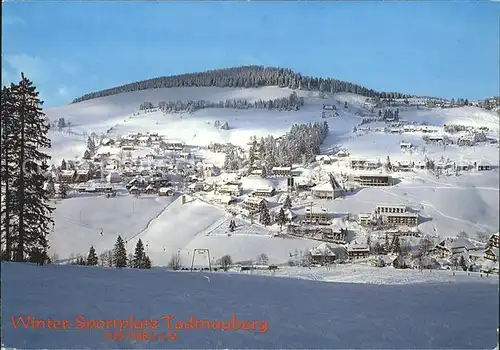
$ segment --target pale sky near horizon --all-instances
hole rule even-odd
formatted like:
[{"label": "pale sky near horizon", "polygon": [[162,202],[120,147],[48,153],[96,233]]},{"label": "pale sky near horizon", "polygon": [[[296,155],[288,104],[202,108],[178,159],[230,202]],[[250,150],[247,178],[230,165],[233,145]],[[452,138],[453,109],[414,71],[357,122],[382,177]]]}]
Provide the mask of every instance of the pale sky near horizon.
[{"label": "pale sky near horizon", "polygon": [[40,90],[46,106],[66,104],[80,95],[130,82],[161,76],[243,65],[264,65],[291,68],[305,75],[334,78],[354,82],[372,89],[444,97],[484,98],[499,94],[500,3],[491,1],[397,2],[194,2],[78,2],[74,1],[60,2],[25,1],[2,3],[2,84],[19,79],[21,70],[25,72]]}]

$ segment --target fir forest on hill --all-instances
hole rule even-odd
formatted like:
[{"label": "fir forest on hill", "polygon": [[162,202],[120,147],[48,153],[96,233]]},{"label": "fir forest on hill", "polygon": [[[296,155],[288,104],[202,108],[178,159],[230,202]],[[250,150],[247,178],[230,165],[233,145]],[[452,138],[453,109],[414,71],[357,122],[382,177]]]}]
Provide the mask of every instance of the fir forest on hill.
[{"label": "fir forest on hill", "polygon": [[190,73],[172,76],[155,78],[131,83],[112,88],[86,94],[73,100],[72,104],[96,98],[115,95],[120,93],[152,89],[182,87],[213,87],[254,88],[268,86],[275,86],[286,88],[330,93],[343,92],[350,92],[368,97],[391,98],[409,98],[413,96],[396,92],[380,92],[352,83],[335,79],[304,76],[290,69],[258,66],[245,66],[212,70],[204,72]]}]

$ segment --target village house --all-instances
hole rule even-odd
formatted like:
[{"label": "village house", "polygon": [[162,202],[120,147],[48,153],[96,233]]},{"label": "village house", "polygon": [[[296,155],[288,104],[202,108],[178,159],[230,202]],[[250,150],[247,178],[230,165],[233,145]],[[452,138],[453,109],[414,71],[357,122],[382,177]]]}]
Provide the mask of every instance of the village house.
[{"label": "village house", "polygon": [[273,167],[272,170],[273,175],[278,176],[291,176],[292,167]]},{"label": "village house", "polygon": [[109,183],[118,183],[122,182],[122,178],[120,174],[117,172],[110,172],[106,177],[106,181]]},{"label": "village house", "polygon": [[306,207],[305,210],[304,221],[308,223],[323,224],[327,224],[328,222],[328,213],[326,208],[319,207],[315,206],[309,206],[311,207]]},{"label": "village house", "polygon": [[327,265],[333,263],[335,260],[344,258],[344,253],[345,249],[343,246],[326,243],[322,243],[316,247],[309,250],[310,259],[313,264]]},{"label": "village house", "polygon": [[232,196],[239,196],[242,194],[242,190],[241,185],[237,184],[225,184],[217,188],[217,191],[218,193]]},{"label": "village house", "polygon": [[340,241],[344,242],[346,240],[347,236],[347,229],[342,228],[334,230],[333,228],[327,227],[322,227],[321,226],[320,231],[322,233],[323,239],[333,241]]},{"label": "village house", "polygon": [[387,213],[381,214],[382,222],[383,224],[391,226],[397,226],[399,225],[412,227],[418,225],[418,219],[419,217],[417,213],[406,212],[404,213]]},{"label": "village house", "polygon": [[358,182],[361,186],[367,186],[365,187],[372,186],[390,186],[392,182],[392,180],[391,176],[387,175],[378,174],[374,174],[372,175],[359,175],[354,177],[354,181]]},{"label": "village house", "polygon": [[188,186],[189,189],[194,192],[199,192],[204,190],[206,185],[205,183],[201,182],[195,182],[197,183],[193,183]]},{"label": "village house", "polygon": [[451,258],[453,254],[464,254],[472,250],[478,250],[470,240],[461,238],[446,238],[437,244],[431,251],[433,253],[442,258]]},{"label": "village house", "polygon": [[360,213],[358,216],[360,225],[365,226],[370,226],[372,225],[374,221],[371,213]]},{"label": "village house", "polygon": [[343,158],[341,157],[348,157],[350,155],[348,151],[346,150],[339,150],[335,155],[335,156]]},{"label": "village house", "polygon": [[243,208],[247,210],[247,211],[251,213],[255,213],[259,212],[260,208],[263,203],[267,205],[267,201],[263,198],[255,197],[247,197],[243,202]]},{"label": "village house", "polygon": [[237,199],[229,195],[219,195],[214,197],[214,202],[224,205],[228,205],[235,204]]},{"label": "village house", "polygon": [[370,253],[370,249],[368,245],[366,244],[362,244],[352,243],[354,244],[349,244],[347,247],[347,251],[349,258],[354,259],[364,258],[368,257]]},{"label": "village house", "polygon": [[59,182],[64,183],[73,183],[75,179],[76,175],[76,171],[74,170],[61,170],[60,174],[59,175]]},{"label": "village house", "polygon": [[432,136],[428,136],[428,143],[435,143],[439,144],[444,143],[444,139],[443,136],[433,135]]},{"label": "village house", "polygon": [[425,170],[427,166],[425,162],[423,161],[418,161],[414,163],[414,169],[419,170]]},{"label": "village house", "polygon": [[144,192],[147,194],[154,194],[158,191],[156,189],[153,185],[149,185],[145,188]]},{"label": "village house", "polygon": [[257,197],[271,197],[275,195],[276,194],[276,190],[272,187],[267,187],[269,188],[261,188],[257,189],[252,192],[252,196]]},{"label": "village house", "polygon": [[138,187],[134,186],[132,186],[129,190],[129,194],[134,195],[139,195],[141,191]]},{"label": "village house", "polygon": [[168,187],[161,187],[160,189],[159,187],[158,194],[160,196],[173,196],[175,192],[172,188]]},{"label": "village house", "polygon": [[381,167],[382,164],[378,161],[368,160],[355,159],[350,161],[350,166],[352,169],[359,170],[375,170]]},{"label": "village house", "polygon": [[324,165],[328,165],[332,163],[332,160],[329,155],[318,155],[315,157],[315,161],[319,163]]},{"label": "village house", "polygon": [[408,172],[413,171],[413,163],[409,161],[399,161],[395,164],[393,164],[392,169],[393,171],[402,172]]},{"label": "village house", "polygon": [[89,181],[92,177],[92,175],[90,169],[81,169],[76,171],[75,182],[81,183]]},{"label": "village house", "polygon": [[413,144],[410,142],[406,142],[402,141],[401,143],[400,141],[400,149],[403,150],[411,150],[413,148]]},{"label": "village house", "polygon": [[338,182],[332,174],[330,174],[330,181],[313,187],[311,189],[313,196],[317,198],[324,199],[337,199],[335,198],[343,197],[344,193],[344,189]]}]

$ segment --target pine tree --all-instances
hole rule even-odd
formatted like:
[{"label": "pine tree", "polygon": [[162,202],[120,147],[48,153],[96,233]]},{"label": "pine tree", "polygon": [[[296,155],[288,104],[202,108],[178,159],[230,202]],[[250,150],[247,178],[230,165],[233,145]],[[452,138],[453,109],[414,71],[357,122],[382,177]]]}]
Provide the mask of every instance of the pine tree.
[{"label": "pine tree", "polygon": [[284,210],[282,206],[278,214],[277,221],[280,226],[280,229],[282,229],[282,227],[286,222],[286,218],[287,220]]},{"label": "pine tree", "polygon": [[13,256],[13,236],[17,229],[17,221],[13,217],[13,209],[16,205],[16,197],[14,187],[14,182],[17,171],[17,155],[15,144],[12,144],[13,136],[18,134],[17,119],[9,117],[15,113],[15,108],[14,99],[11,93],[11,89],[7,87],[3,87],[1,97],[1,119],[0,136],[1,134],[0,153],[1,195],[3,200],[0,200],[1,210],[1,224],[0,229],[2,242],[4,242],[5,247],[2,252],[2,260],[11,260]]},{"label": "pine tree", "polygon": [[149,257],[150,256],[145,256],[142,269],[151,269],[152,265],[152,263]]},{"label": "pine tree", "polygon": [[90,156],[94,155],[96,150],[96,145],[94,140],[95,139],[89,136],[87,140],[87,149],[89,152]]},{"label": "pine tree", "polygon": [[291,209],[292,208],[292,204],[291,199],[289,195],[287,195],[283,204],[283,208],[287,209]]},{"label": "pine tree", "polygon": [[84,153],[83,158],[84,159],[88,160],[91,159],[91,153],[87,148]]},{"label": "pine tree", "polygon": [[51,158],[41,150],[50,148],[51,144],[50,140],[47,136],[49,127],[41,107],[43,102],[39,100],[38,93],[30,80],[21,73],[21,81],[17,84],[11,84],[7,94],[7,110],[1,116],[10,120],[7,124],[8,134],[4,134],[2,138],[2,149],[7,142],[11,157],[6,159],[6,163],[17,164],[14,172],[10,174],[7,182],[12,181],[12,189],[6,197],[8,201],[9,217],[17,222],[18,227],[13,232],[10,220],[7,224],[11,226],[8,230],[4,229],[1,231],[8,231],[9,246],[14,252],[14,261],[24,261],[33,250],[38,250],[46,254],[48,247],[46,236],[52,226],[53,222],[51,215],[53,209],[49,204],[48,192],[44,190],[45,174],[49,168],[46,162]]},{"label": "pine tree", "polygon": [[132,265],[134,269],[135,268],[140,268],[142,267],[144,263],[145,255],[144,246],[140,238],[136,244],[135,251]]},{"label": "pine tree", "polygon": [[464,257],[462,254],[460,257],[459,264],[465,272],[466,270],[467,272],[468,267]]},{"label": "pine tree", "polygon": [[61,170],[66,170],[68,169],[67,164],[64,158],[61,162],[61,167],[60,165]]},{"label": "pine tree", "polygon": [[400,243],[399,236],[395,235],[394,236],[392,244],[392,252],[396,254],[401,254],[401,248]]},{"label": "pine tree", "polygon": [[51,175],[50,175],[48,180],[47,182],[47,186],[46,190],[49,197],[49,198],[53,198],[55,195],[55,186],[54,181]]},{"label": "pine tree", "polygon": [[118,268],[122,268],[127,266],[127,254],[124,241],[123,240],[121,236],[118,236],[115,245],[113,252],[113,265]]},{"label": "pine tree", "polygon": [[93,246],[91,246],[89,250],[88,257],[87,255],[86,265],[91,266],[97,266],[98,264],[98,258],[95,250]]},{"label": "pine tree", "polygon": [[261,207],[260,216],[260,223],[267,226],[271,224],[271,219],[270,215],[269,210],[266,205],[265,205]]},{"label": "pine tree", "polygon": [[230,220],[229,228],[230,232],[234,232],[235,228],[236,228],[236,224],[234,220]]},{"label": "pine tree", "polygon": [[265,166],[263,166],[261,172],[261,176],[262,178],[266,178],[268,177],[267,172],[267,170]]}]

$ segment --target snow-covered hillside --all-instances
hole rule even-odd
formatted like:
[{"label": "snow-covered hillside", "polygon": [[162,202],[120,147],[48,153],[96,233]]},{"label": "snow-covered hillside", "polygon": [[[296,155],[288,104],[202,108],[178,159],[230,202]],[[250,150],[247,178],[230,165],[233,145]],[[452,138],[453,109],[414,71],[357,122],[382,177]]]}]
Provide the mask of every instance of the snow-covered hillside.
[{"label": "snow-covered hillside", "polygon": [[[217,273],[176,273],[155,269],[151,270],[115,269],[49,265],[41,267],[29,264],[2,263],[2,347],[23,349],[76,348],[218,348],[366,348],[429,349],[494,348],[497,342],[498,312],[498,284],[478,281],[471,283],[428,283],[412,285],[382,285],[325,283],[292,279]],[[25,328],[20,318],[26,322],[51,320],[52,329],[38,327],[40,322],[29,323]],[[187,327],[192,317],[194,329],[175,329],[175,323],[182,320]],[[128,340],[129,337],[138,337],[145,330],[149,338],[157,336],[158,340]],[[236,330],[234,326],[244,321],[254,322],[246,326],[249,330]],[[227,330],[216,329],[218,321],[231,328]],[[135,326],[144,328],[132,330],[128,325],[133,317]],[[199,329],[195,329],[197,320],[209,321],[199,323]],[[208,322],[215,328],[207,329]],[[161,340],[164,335],[171,340]]]},{"label": "snow-covered hillside", "polygon": [[[499,166],[498,145],[486,144],[469,147],[425,145],[421,133],[382,133],[375,124],[370,130],[353,130],[365,116],[373,112],[365,97],[349,93],[321,96],[317,92],[296,91],[305,101],[305,105],[298,111],[289,112],[257,109],[240,110],[215,108],[199,110],[193,113],[165,114],[159,111],[137,113],[141,103],[148,100],[154,104],[161,100],[197,100],[220,101],[229,99],[266,100],[289,96],[293,90],[275,87],[255,89],[201,88],[178,88],[135,91],[44,110],[51,121],[62,117],[71,122],[70,133],[51,130],[53,163],[59,164],[63,158],[70,159],[82,156],[86,146],[86,135],[94,132],[116,137],[132,132],[157,132],[169,138],[184,141],[187,145],[205,147],[211,142],[230,143],[245,147],[251,136],[283,135],[294,124],[328,120],[330,131],[321,149],[326,154],[345,147],[350,153],[352,158],[361,157],[384,160],[388,155],[394,163],[399,160],[422,161],[424,156],[450,158],[455,162],[483,162]],[[169,206],[173,199],[161,199],[155,196],[142,196],[138,198],[124,195],[109,199],[95,196],[84,196],[61,200],[57,205],[54,231],[49,238],[52,249],[62,258],[67,258],[73,253],[85,253],[92,244],[100,251],[110,248],[118,234],[126,238],[130,252],[137,238],[149,243],[148,248],[154,263],[164,265],[173,252],[179,252],[188,263],[194,248],[211,248],[214,258],[230,253],[235,261],[254,259],[257,254],[266,253],[272,262],[285,263],[294,250],[305,251],[318,245],[317,241],[306,239],[276,239],[267,228],[242,222],[241,228],[228,237],[227,227],[230,215],[221,208],[196,199],[182,205],[177,200]],[[356,213],[372,211],[377,203],[403,203],[419,211],[427,219],[419,227],[423,233],[453,236],[463,230],[473,236],[477,231],[498,232],[499,190],[499,174],[497,168],[487,172],[475,172],[437,178],[424,172],[403,174],[399,185],[382,188],[366,188],[353,195],[333,201],[317,200],[318,204],[335,213]],[[401,107],[401,118],[415,124],[424,124],[442,130],[443,124],[457,124],[490,128],[489,133],[498,138],[498,114],[474,107],[441,108]],[[337,107],[338,117],[321,119],[322,104],[331,104]],[[341,173],[346,169],[341,161],[325,167],[316,167],[314,171]],[[225,155],[200,150],[213,164],[222,164]],[[417,151],[402,154],[400,141],[412,142]],[[224,130],[214,127],[215,121],[229,122],[230,130]]]}]

